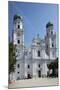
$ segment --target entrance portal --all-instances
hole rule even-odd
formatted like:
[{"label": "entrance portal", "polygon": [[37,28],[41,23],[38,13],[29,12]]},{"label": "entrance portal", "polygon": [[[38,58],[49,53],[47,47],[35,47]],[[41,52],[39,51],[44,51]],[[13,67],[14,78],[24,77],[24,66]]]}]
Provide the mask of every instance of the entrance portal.
[{"label": "entrance portal", "polygon": [[38,77],[41,77],[41,71],[39,69],[38,73]]},{"label": "entrance portal", "polygon": [[31,77],[31,75],[29,74],[27,76],[29,80]]}]

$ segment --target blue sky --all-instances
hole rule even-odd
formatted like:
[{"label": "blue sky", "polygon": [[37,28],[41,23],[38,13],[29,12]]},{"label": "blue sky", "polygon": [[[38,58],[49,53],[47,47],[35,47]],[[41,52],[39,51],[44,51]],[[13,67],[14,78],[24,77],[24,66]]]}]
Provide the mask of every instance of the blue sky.
[{"label": "blue sky", "polygon": [[32,40],[34,36],[36,36],[39,32],[40,37],[43,38],[44,38],[44,37],[46,34],[46,23],[50,21],[54,24],[54,31],[57,32],[58,30],[58,5],[56,4],[47,4],[37,3],[33,3],[19,2],[9,1],[9,6],[8,10],[9,14],[9,33],[10,41],[12,39],[13,25],[13,18],[15,14],[21,15],[23,17],[24,25],[24,30],[25,44],[28,48],[30,44],[31,45]]}]

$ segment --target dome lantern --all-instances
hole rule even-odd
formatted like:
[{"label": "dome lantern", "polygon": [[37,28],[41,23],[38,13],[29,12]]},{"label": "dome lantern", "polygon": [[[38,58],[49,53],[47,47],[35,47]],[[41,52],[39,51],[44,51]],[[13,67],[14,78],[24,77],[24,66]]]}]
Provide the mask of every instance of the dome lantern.
[{"label": "dome lantern", "polygon": [[46,25],[46,28],[53,27],[53,24],[50,22],[49,21]]}]

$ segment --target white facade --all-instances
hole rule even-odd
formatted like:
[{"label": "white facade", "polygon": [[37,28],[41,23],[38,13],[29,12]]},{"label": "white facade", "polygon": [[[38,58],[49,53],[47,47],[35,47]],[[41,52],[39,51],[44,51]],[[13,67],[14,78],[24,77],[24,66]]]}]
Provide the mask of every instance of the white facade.
[{"label": "white facade", "polygon": [[45,77],[47,76],[48,68],[47,69],[47,64],[51,62],[51,60],[55,60],[57,56],[56,55],[57,50],[56,49],[57,45],[56,47],[56,35],[53,31],[53,23],[52,25],[49,21],[48,24],[46,26],[46,35],[44,39],[40,39],[39,34],[35,37],[33,38],[32,43],[30,48],[25,48],[24,43],[24,31],[23,24],[23,20],[21,16],[15,15],[14,18],[14,29],[13,38],[13,42],[16,47],[16,65],[15,74],[15,78],[16,80],[28,78],[34,78]]}]

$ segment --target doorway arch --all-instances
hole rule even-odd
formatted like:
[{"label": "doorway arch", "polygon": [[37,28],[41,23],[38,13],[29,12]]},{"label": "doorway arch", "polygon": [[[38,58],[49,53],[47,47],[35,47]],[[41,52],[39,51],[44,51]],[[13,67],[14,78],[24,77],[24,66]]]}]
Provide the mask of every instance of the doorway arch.
[{"label": "doorway arch", "polygon": [[38,76],[40,79],[41,75],[41,70],[38,70]]}]

